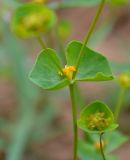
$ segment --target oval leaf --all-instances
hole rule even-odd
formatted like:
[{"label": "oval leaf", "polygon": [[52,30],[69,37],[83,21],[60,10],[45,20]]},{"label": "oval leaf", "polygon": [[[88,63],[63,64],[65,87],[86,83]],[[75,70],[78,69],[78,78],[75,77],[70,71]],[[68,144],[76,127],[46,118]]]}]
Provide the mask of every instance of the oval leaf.
[{"label": "oval leaf", "polygon": [[[80,81],[103,81],[112,80],[113,78],[113,77],[109,64],[107,60],[104,56],[100,54],[95,51],[92,50],[87,47],[85,47],[83,56],[81,58],[79,66],[77,73],[75,77],[75,80]],[[75,41],[73,41],[68,45],[67,50],[67,63],[68,67],[70,65],[75,66],[77,61],[77,58],[80,52],[82,45],[82,43]]]},{"label": "oval leaf", "polygon": [[116,128],[117,128],[118,125],[114,123],[114,118],[113,114],[106,104],[105,104],[101,102],[97,101],[95,102],[94,102],[90,104],[83,109],[80,114],[80,119],[78,120],[78,124],[79,128],[80,128],[87,132],[94,133],[100,133],[110,131]]},{"label": "oval leaf", "polygon": [[61,68],[61,65],[59,60],[57,56],[56,57],[56,52],[53,50],[48,48],[48,49],[43,50],[38,56],[36,60],[35,64],[30,74],[29,75],[30,80],[36,84],[44,89],[58,89],[63,87],[69,84],[69,83],[68,79],[61,76],[60,76],[59,72]]}]

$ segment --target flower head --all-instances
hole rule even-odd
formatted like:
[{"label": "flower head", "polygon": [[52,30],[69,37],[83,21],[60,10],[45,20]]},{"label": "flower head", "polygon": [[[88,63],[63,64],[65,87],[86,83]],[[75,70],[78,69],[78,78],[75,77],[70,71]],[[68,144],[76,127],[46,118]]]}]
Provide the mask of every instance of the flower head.
[{"label": "flower head", "polygon": [[63,73],[60,72],[60,75],[65,76],[70,80],[72,80],[73,76],[73,74],[76,70],[75,66],[67,66],[67,65],[62,69]]},{"label": "flower head", "polygon": [[41,33],[47,32],[49,30],[56,24],[56,16],[54,12],[52,10],[45,6],[40,4],[41,3],[28,3],[30,4],[25,4],[17,8],[12,17],[11,25],[13,33],[14,31],[16,35],[22,38],[31,38],[37,36]]},{"label": "flower head", "polygon": [[105,113],[103,112],[98,112],[98,111],[88,116],[87,121],[87,127],[91,130],[96,130],[101,131],[109,126],[110,120],[110,118],[106,118],[105,115]]},{"label": "flower head", "polygon": [[115,123],[114,116],[112,112],[109,107],[105,104],[99,101],[94,101],[96,102],[91,103],[84,108],[83,109],[80,114],[80,117],[77,123],[79,127],[80,128],[87,132],[92,133],[101,133],[99,134],[103,133],[113,130],[118,127],[118,124]]}]

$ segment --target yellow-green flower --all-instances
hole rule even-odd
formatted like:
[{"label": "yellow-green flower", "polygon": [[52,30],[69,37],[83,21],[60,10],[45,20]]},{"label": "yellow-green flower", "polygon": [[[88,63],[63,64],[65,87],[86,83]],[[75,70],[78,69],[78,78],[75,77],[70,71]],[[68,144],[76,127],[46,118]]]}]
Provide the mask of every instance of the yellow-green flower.
[{"label": "yellow-green flower", "polygon": [[25,4],[19,7],[14,13],[12,17],[12,21],[11,26],[13,33],[14,31],[16,35],[22,38],[28,38],[32,37],[37,36],[42,32],[46,32],[50,30],[55,25],[56,21],[56,16],[54,12],[50,9],[45,6],[41,5],[42,4],[32,3],[28,3],[30,4]]},{"label": "yellow-green flower", "polygon": [[62,69],[63,73],[61,72],[58,73],[62,76],[68,77],[67,78],[70,80],[72,80],[73,76],[73,74],[76,70],[75,66],[67,66],[67,65]]},{"label": "yellow-green flower", "polygon": [[111,121],[110,117],[106,118],[105,115],[105,113],[104,112],[100,112],[98,111],[94,113],[89,115],[86,120],[87,122],[87,127],[92,130],[97,130],[101,131],[108,127],[110,122],[111,122]]},{"label": "yellow-green flower", "polygon": [[99,101],[96,101],[92,103],[87,106],[81,111],[79,120],[78,121],[78,126],[82,129],[87,132],[94,133],[102,133],[113,130],[118,127],[118,124],[115,123],[114,116],[113,114],[107,105]]}]

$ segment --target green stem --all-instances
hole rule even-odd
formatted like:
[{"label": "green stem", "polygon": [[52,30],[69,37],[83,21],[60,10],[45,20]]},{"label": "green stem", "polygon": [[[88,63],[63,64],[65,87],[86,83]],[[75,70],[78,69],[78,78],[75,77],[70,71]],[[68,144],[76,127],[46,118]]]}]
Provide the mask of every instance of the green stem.
[{"label": "green stem", "polygon": [[45,43],[39,35],[37,38],[37,39],[43,49],[47,48],[47,47]]},{"label": "green stem", "polygon": [[[77,59],[76,66],[76,68],[78,68],[82,54],[85,53],[83,51],[89,40],[95,27],[100,15],[102,10],[105,3],[105,0],[101,0],[101,2],[99,6],[95,16],[93,20],[87,33],[83,42],[83,44],[80,51],[79,55]],[[77,71],[77,69],[74,75],[75,76]]]},{"label": "green stem", "polygon": [[126,88],[121,87],[119,95],[117,102],[117,104],[115,110],[115,114],[114,112],[115,116],[115,120],[118,121],[118,119],[122,106],[125,95]]},{"label": "green stem", "polygon": [[[76,96],[76,104],[79,106],[84,106],[86,102],[85,99],[84,99],[79,86],[77,85],[79,84],[75,84],[75,93],[76,91],[75,95],[76,94],[75,98]],[[80,111],[80,109],[82,108],[78,107],[78,111]]]},{"label": "green stem", "polygon": [[[73,160],[77,160],[77,147],[78,143],[77,141],[78,137],[77,126],[77,117],[76,104],[75,97],[74,84],[72,84],[68,87],[70,88],[70,92],[72,107],[73,123],[74,136],[73,143]],[[102,0],[100,4],[94,19],[90,27],[88,33],[87,31],[87,35],[86,35],[82,46],[78,57],[77,60],[76,64],[76,68],[78,68],[82,54],[83,54],[83,51],[88,42],[89,38],[90,38],[93,31],[96,25],[97,21],[99,17],[105,2],[105,0]],[[73,76],[73,78],[75,77],[77,70],[76,71]]]},{"label": "green stem", "polygon": [[72,106],[72,110],[73,124],[73,131],[74,135],[73,140],[73,160],[77,160],[77,151],[78,141],[77,142],[78,138],[77,121],[77,117],[76,104],[75,97],[74,84],[71,84],[70,86],[69,84],[70,94]]},{"label": "green stem", "polygon": [[103,133],[101,133],[100,136],[100,149],[103,160],[106,160],[105,155],[103,150],[102,139]]}]

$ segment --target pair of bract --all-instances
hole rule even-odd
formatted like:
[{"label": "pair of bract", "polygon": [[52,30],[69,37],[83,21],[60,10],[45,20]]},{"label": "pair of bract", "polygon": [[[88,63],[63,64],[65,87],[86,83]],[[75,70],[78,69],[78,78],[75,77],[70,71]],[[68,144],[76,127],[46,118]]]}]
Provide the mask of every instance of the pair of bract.
[{"label": "pair of bract", "polygon": [[[113,77],[109,67],[109,65],[105,57],[94,51],[86,47],[85,47],[83,56],[82,57],[74,79],[70,80],[66,75],[60,75],[59,72],[60,70],[64,70],[61,65],[60,61],[56,54],[56,51],[53,50],[48,48],[44,50],[39,54],[31,72],[29,76],[30,80],[34,82],[36,84],[44,89],[54,90],[57,89],[70,85],[75,82],[80,81],[105,81],[113,79]],[[92,103],[86,107],[82,110],[80,115],[80,119],[78,122],[78,126],[84,130],[90,132],[103,132],[114,129],[118,126],[114,122],[114,117],[111,111],[104,103],[97,101],[93,103]],[[67,61],[67,66],[70,67],[68,66],[74,67],[79,53],[82,45],[80,42],[73,41],[68,45],[66,53]],[[91,123],[96,126],[92,127],[89,127]]]}]

